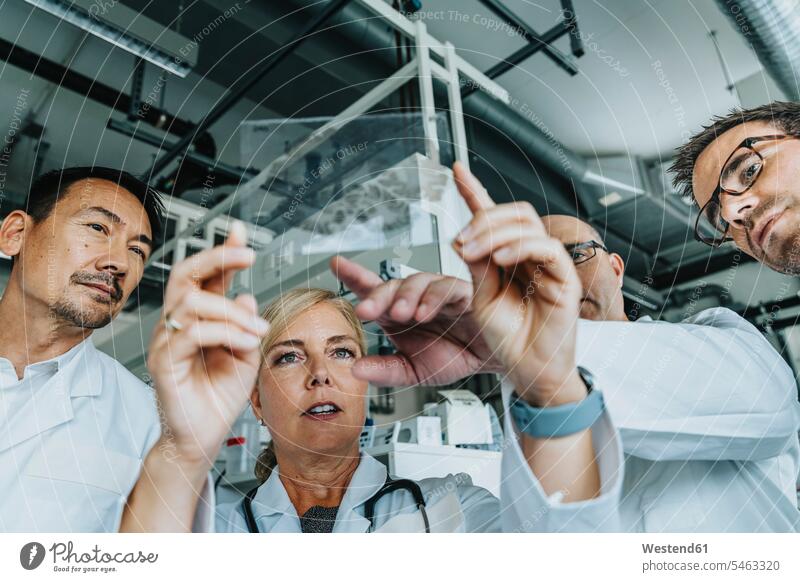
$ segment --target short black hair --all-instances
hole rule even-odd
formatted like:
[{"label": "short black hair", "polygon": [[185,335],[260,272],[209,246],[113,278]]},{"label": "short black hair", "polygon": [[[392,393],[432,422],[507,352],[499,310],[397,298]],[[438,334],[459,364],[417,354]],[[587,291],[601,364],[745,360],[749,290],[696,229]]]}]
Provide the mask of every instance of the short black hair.
[{"label": "short black hair", "polygon": [[144,207],[150,223],[154,247],[159,244],[162,231],[162,218],[164,214],[164,206],[161,194],[144,181],[125,171],[104,167],[73,167],[53,170],[39,176],[32,184],[27,198],[25,211],[38,223],[46,219],[51,213],[59,197],[65,194],[72,185],[87,179],[96,179],[110,181],[134,195]]},{"label": "short black hair", "polygon": [[747,122],[762,121],[771,123],[779,130],[789,135],[800,137],[800,103],[794,102],[775,102],[747,109],[734,109],[728,115],[715,117],[685,144],[678,148],[676,157],[669,171],[674,173],[673,185],[678,192],[688,200],[695,201],[692,186],[693,170],[698,157],[715,139],[732,128]]}]

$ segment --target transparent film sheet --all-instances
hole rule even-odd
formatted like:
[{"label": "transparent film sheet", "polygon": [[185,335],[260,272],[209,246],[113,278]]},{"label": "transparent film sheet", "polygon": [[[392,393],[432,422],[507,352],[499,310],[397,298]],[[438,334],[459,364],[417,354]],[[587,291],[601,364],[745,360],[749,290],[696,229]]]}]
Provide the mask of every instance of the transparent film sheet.
[{"label": "transparent film sheet", "polygon": [[[420,115],[392,114],[362,116],[351,121],[336,131],[322,132],[329,120],[317,118],[312,120],[278,120],[247,122],[241,126],[243,163],[252,168],[273,167],[274,172],[261,187],[240,198],[231,208],[230,217],[245,221],[251,233],[251,243],[257,251],[257,265],[240,276],[237,287],[249,287],[260,277],[290,277],[292,273],[306,270],[336,254],[352,255],[370,251],[383,252],[387,257],[402,260],[404,256],[438,253],[438,222],[449,189],[455,189],[450,169],[425,157]],[[446,118],[442,118],[439,131],[447,133]]]}]

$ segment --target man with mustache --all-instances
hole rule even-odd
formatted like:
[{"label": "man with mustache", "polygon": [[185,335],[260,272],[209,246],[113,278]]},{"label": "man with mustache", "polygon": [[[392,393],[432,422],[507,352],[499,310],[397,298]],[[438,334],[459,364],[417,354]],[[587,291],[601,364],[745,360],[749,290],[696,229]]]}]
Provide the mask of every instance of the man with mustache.
[{"label": "man with mustache", "polygon": [[715,248],[730,240],[740,249],[760,262],[779,272],[795,275],[800,273],[800,190],[797,186],[800,165],[800,103],[775,102],[749,109],[734,111],[728,115],[714,118],[710,124],[680,147],[671,169],[675,173],[674,184],[683,194],[697,203],[700,211],[695,227],[695,238]]},{"label": "man with mustache", "polygon": [[112,322],[142,278],[146,261],[159,234],[162,209],[160,195],[132,175],[115,169],[80,167],[48,172],[32,184],[25,209],[9,212],[0,226],[0,250],[14,262],[0,302],[0,491],[0,531],[116,531],[127,496],[140,472],[141,460],[160,435],[159,418],[150,389],[112,358],[96,350],[90,339],[93,331]]}]

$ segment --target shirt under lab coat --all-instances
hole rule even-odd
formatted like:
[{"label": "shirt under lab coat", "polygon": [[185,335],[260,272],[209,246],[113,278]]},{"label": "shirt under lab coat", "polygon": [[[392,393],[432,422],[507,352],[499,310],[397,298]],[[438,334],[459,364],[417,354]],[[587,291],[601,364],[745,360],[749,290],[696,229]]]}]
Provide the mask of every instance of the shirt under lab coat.
[{"label": "shirt under lab coat", "polygon": [[160,425],[152,390],[111,357],[98,351],[88,338],[61,356],[26,367],[23,380],[18,380],[10,361],[0,357],[0,532],[104,532],[117,531],[126,499],[138,477],[144,456],[159,437]]},{"label": "shirt under lab coat", "polygon": [[[623,490],[618,511],[621,531],[672,532],[729,532],[796,531],[800,522],[795,488],[798,472],[800,413],[796,384],[790,368],[756,328],[727,308],[708,309],[677,324],[646,319],[632,323],[579,321],[576,360],[594,374],[597,388],[602,391],[614,426],[619,430],[625,455]],[[528,498],[519,481],[503,483],[501,495],[510,496],[506,517],[513,523],[525,523],[524,531],[592,531],[592,524],[539,513],[540,507]],[[522,455],[513,439],[504,463]],[[603,516],[596,516],[598,528],[607,529]],[[531,480],[529,490],[538,491],[538,484]],[[537,517],[526,522],[525,515]]]}]

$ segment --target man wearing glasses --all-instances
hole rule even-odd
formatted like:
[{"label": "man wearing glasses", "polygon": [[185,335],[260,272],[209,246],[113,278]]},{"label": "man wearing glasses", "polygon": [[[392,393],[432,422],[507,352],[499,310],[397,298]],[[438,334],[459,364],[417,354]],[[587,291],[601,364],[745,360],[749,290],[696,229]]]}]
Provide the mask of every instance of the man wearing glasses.
[{"label": "man wearing glasses", "polygon": [[[602,392],[612,421],[620,434],[625,456],[619,516],[623,531],[666,532],[797,532],[800,522],[794,489],[800,455],[797,434],[800,423],[800,406],[796,398],[794,377],[782,358],[753,326],[728,309],[717,308],[690,315],[681,323],[657,322],[645,317],[633,323],[626,320],[621,289],[625,266],[621,257],[608,251],[598,233],[588,225],[571,217],[551,216],[541,218],[549,235],[564,244],[571,254],[583,288],[575,347],[575,363],[592,372],[594,385]],[[404,320],[413,330],[423,323],[444,330],[439,340],[426,344],[426,356],[450,361],[450,365],[434,367],[432,374],[456,374],[447,381],[495,369],[492,353],[476,339],[481,336],[470,316],[471,282],[430,273],[399,281],[385,282],[361,266],[337,258],[336,275],[351,289],[359,289],[360,299],[379,302],[381,312],[414,314],[428,305],[422,320],[411,314]],[[519,202],[497,206],[505,217],[518,223],[520,241],[537,227],[535,214]],[[507,507],[503,519],[526,531],[541,531],[541,519],[531,519],[532,513]],[[394,370],[393,385],[427,384],[432,380],[409,365]],[[563,530],[603,530],[616,520],[611,513],[594,521],[564,522]],[[380,384],[384,370],[363,368],[364,378]],[[531,475],[530,490],[514,490],[512,499],[520,500],[536,488]],[[620,470],[598,458],[601,471]],[[434,305],[439,315],[428,314]]]},{"label": "man wearing glasses", "polygon": [[[604,321],[628,321],[625,311],[623,297],[621,291],[624,272],[624,263],[622,257],[616,253],[612,253],[605,247],[599,234],[593,227],[575,218],[561,215],[551,215],[543,217],[544,224],[550,235],[562,241],[566,249],[572,258],[583,284],[583,294],[581,301],[580,317],[587,320]],[[602,259],[592,261],[600,252]],[[574,232],[578,236],[569,236]]]},{"label": "man wearing glasses", "polygon": [[621,290],[625,264],[619,255],[608,251],[596,229],[572,216],[553,215],[541,217],[548,234],[562,242],[571,255],[583,287],[576,355],[579,364],[595,372],[613,422],[619,430],[625,455],[623,488],[620,510],[623,531],[668,532],[695,531],[720,532],[794,531],[800,522],[794,490],[800,452],[797,431],[800,426],[793,376],[781,357],[752,325],[730,310],[716,307],[693,315],[688,310],[682,323],[657,322],[647,317],[628,323]]},{"label": "man wearing glasses", "polygon": [[695,238],[715,248],[730,240],[743,251],[774,270],[791,275],[800,275],[800,190],[797,186],[800,167],[800,103],[777,102],[735,112],[723,117],[718,117],[680,149],[671,170],[675,173],[674,185],[697,203],[700,209],[695,228]]}]

